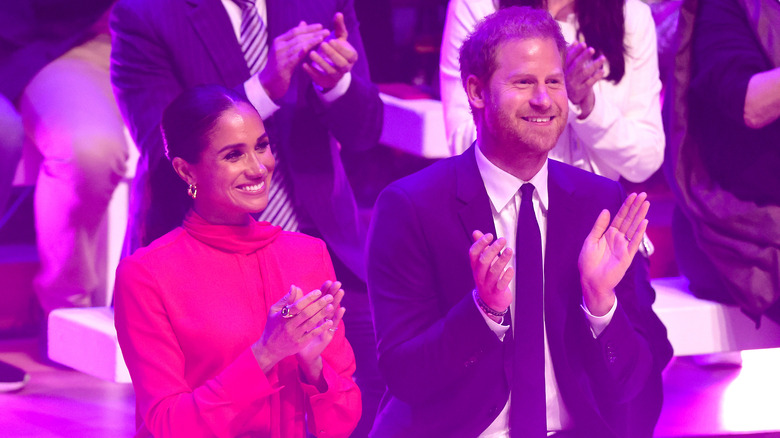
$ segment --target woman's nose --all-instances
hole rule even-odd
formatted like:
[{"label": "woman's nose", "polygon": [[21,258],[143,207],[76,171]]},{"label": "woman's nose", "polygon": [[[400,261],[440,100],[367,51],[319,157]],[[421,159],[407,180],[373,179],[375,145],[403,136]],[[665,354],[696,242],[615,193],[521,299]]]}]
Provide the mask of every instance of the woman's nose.
[{"label": "woman's nose", "polygon": [[248,175],[258,177],[263,176],[267,173],[267,169],[265,165],[261,162],[260,157],[256,154],[250,154],[246,171]]}]

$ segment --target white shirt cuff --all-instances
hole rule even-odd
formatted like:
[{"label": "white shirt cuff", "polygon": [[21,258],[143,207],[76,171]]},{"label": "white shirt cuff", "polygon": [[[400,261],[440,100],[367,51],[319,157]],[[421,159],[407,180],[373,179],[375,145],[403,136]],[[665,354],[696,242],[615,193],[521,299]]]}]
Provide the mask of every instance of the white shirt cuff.
[{"label": "white shirt cuff", "polygon": [[244,89],[248,99],[258,112],[262,120],[266,120],[270,117],[280,108],[268,95],[260,82],[258,75],[252,75],[244,84]]},{"label": "white shirt cuff", "polygon": [[604,316],[594,316],[587,308],[583,300],[581,307],[585,314],[586,318],[588,321],[594,338],[597,338],[606,328],[612,319],[617,307],[617,299],[616,297],[612,307]]},{"label": "white shirt cuff", "polygon": [[476,296],[477,292],[475,288],[472,292],[473,301],[475,305],[490,329],[496,334],[500,341],[502,341],[509,327],[496,322],[487,315],[478,304]]},{"label": "white shirt cuff", "polygon": [[316,85],[314,88],[316,93],[323,103],[329,104],[333,102],[342,96],[346,93],[351,83],[351,72],[348,72],[341,77],[341,78],[332,89],[326,92],[322,93]]}]

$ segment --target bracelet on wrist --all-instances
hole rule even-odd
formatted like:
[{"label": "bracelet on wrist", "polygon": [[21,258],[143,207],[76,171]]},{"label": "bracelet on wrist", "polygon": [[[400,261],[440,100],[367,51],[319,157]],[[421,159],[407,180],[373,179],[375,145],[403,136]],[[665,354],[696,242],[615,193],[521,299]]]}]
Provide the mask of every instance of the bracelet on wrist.
[{"label": "bracelet on wrist", "polygon": [[487,305],[481,298],[478,291],[476,293],[476,297],[477,303],[482,310],[484,312],[489,315],[497,316],[498,317],[502,317],[506,315],[510,307],[508,307],[502,311],[497,311]]}]

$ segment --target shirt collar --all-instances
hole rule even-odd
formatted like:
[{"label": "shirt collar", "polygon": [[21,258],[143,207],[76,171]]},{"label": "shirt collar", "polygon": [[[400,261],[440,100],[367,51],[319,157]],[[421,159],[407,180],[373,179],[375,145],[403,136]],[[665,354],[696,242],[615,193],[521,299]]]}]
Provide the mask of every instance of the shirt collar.
[{"label": "shirt collar", "polygon": [[497,212],[501,212],[514,197],[524,183],[528,182],[534,185],[536,194],[539,200],[542,211],[546,212],[548,207],[548,162],[546,159],[540,171],[528,181],[524,181],[501,169],[487,159],[482,152],[478,144],[476,144],[475,151],[476,163],[491,202]]}]

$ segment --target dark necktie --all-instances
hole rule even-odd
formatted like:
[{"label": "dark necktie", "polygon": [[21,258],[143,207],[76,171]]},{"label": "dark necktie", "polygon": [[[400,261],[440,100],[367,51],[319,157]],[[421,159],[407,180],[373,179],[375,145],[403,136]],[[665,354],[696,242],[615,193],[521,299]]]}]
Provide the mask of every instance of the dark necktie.
[{"label": "dark necktie", "polygon": [[[268,34],[265,24],[259,14],[255,4],[255,0],[233,0],[242,10],[239,42],[250,73],[254,75],[264,67],[267,61],[268,53]],[[298,231],[299,227],[297,218],[292,201],[292,197],[286,171],[280,160],[276,150],[273,150],[276,161],[276,166],[271,181],[268,206],[259,214],[258,221],[267,221],[288,231]]]},{"label": "dark necktie", "polygon": [[527,183],[521,187],[521,199],[516,237],[516,279],[514,331],[514,365],[511,392],[510,417],[510,435],[514,438],[545,438],[547,433],[544,363],[543,287],[541,235],[534,211],[533,202],[534,185]]}]

